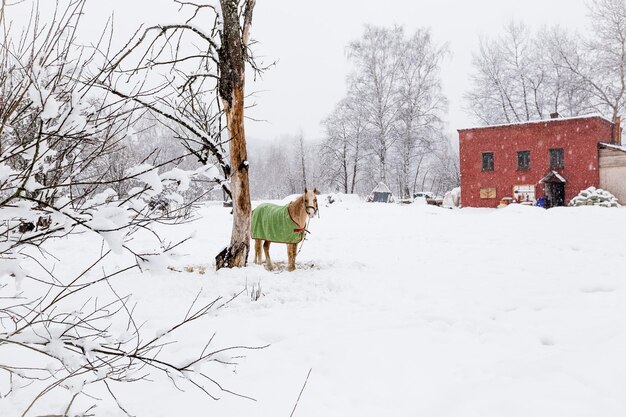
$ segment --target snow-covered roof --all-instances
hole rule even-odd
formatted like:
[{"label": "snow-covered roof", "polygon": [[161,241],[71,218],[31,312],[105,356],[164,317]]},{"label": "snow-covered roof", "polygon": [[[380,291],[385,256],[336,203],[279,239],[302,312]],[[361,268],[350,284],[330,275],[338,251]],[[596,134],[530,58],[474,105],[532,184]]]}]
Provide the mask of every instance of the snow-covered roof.
[{"label": "snow-covered roof", "polygon": [[552,172],[556,178],[557,178],[562,182],[564,183],[567,182],[566,179],[557,172],[556,171],[552,171]]},{"label": "snow-covered roof", "polygon": [[569,117],[562,117],[546,119],[542,119],[529,121],[518,122],[498,124],[466,128],[458,129],[460,131],[480,129],[502,127],[507,126],[524,125],[542,123],[547,123],[568,121],[581,119],[585,119],[598,118],[603,120],[609,123],[614,124],[610,120],[598,113]]},{"label": "snow-covered roof", "polygon": [[391,191],[383,182],[379,182],[377,186],[372,191],[372,193],[377,192],[387,193],[391,193]]},{"label": "snow-covered roof", "polygon": [[600,146],[604,148],[616,150],[624,152],[626,152],[626,146],[613,144],[605,143],[599,143]]},{"label": "snow-covered roof", "polygon": [[538,182],[543,183],[547,181],[553,177],[557,178],[560,182],[565,183],[567,182],[565,178],[557,172],[553,170],[552,171],[542,178],[542,179]]}]

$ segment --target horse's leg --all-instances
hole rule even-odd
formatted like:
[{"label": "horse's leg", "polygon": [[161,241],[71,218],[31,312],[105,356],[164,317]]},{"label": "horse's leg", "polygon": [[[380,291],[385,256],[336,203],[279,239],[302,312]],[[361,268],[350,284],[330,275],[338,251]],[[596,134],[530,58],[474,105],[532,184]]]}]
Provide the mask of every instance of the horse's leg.
[{"label": "horse's leg", "polygon": [[267,240],[263,242],[263,247],[266,259],[266,265],[268,270],[272,270],[273,269],[270,256],[269,250],[271,242]]},{"label": "horse's leg", "polygon": [[255,261],[254,259],[255,264],[262,264],[262,244],[261,239],[254,239],[255,243],[254,251],[255,253]]},{"label": "horse's leg", "polygon": [[297,244],[290,243],[289,245],[288,243],[288,271],[291,271],[290,272],[295,270],[295,261],[297,250]]}]

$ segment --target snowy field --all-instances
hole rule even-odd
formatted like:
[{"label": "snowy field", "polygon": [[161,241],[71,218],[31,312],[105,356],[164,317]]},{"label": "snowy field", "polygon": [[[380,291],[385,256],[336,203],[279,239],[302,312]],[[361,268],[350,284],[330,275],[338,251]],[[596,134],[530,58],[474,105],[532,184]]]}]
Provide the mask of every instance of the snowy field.
[{"label": "snowy field", "polygon": [[[270,271],[254,264],[244,269],[215,271],[211,260],[230,238],[230,210],[214,204],[200,208],[198,221],[166,230],[171,240],[195,234],[178,252],[189,253],[170,265],[178,270],[194,266],[193,273],[159,269],[111,281],[119,294],[133,293],[138,321],[147,320],[145,332],[154,332],[182,318],[199,291],[204,302],[221,295],[225,300],[260,282],[263,296],[256,302],[244,293],[210,316],[171,337],[186,342],[163,352],[164,357],[192,357],[214,333],[216,346],[270,346],[246,352],[236,365],[212,364],[207,370],[224,388],[257,400],[253,401],[215,390],[220,399],[214,402],[196,388],[180,383],[181,393],[166,380],[140,385],[111,385],[122,405],[133,416],[289,416],[310,369],[310,377],[293,416],[455,416],[472,417],[554,416],[623,417],[626,413],[626,209],[607,209],[594,207],[543,209],[515,206],[497,210],[485,209],[447,210],[429,206],[369,204],[351,201],[320,207],[320,217],[311,221],[311,234],[297,259],[296,272]],[[78,269],[89,251],[99,251],[101,242],[80,235],[57,242],[55,252],[77,260],[56,268]],[[273,261],[284,263],[288,260],[285,245],[272,245]],[[96,415],[126,415],[112,407],[101,406]],[[61,408],[68,403],[53,395],[46,404]],[[20,409],[16,402],[7,409]]]}]

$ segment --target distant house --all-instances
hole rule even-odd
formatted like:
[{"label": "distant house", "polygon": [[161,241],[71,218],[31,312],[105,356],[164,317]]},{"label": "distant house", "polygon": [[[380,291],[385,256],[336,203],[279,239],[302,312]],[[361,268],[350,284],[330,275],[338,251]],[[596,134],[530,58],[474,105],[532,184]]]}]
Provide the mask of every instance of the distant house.
[{"label": "distant house", "polygon": [[593,115],[565,118],[555,116],[551,119],[523,123],[496,125],[458,130],[459,134],[461,185],[461,202],[464,207],[496,207],[503,198],[509,198],[521,202],[543,198],[548,206],[564,206],[582,190],[590,186],[600,187],[613,193],[621,202],[626,204],[626,147],[621,146],[621,130],[618,117],[615,124],[599,115]]},{"label": "distant house", "polygon": [[379,182],[379,183],[374,189],[368,197],[366,201],[369,202],[375,202],[390,203],[394,202],[394,198],[392,193],[390,189],[383,182]]}]

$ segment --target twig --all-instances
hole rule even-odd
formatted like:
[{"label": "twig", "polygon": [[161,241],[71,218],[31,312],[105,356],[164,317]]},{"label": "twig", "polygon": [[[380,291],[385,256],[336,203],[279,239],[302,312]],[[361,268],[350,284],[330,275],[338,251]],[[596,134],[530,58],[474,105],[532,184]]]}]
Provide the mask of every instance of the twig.
[{"label": "twig", "polygon": [[294,417],[293,416],[297,407],[302,394],[306,386],[310,375],[312,370],[312,368],[310,368],[304,383],[300,392],[297,399],[293,409],[290,415],[290,417]]}]

